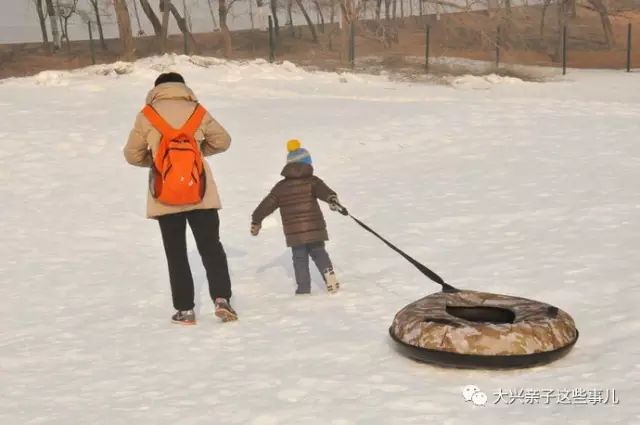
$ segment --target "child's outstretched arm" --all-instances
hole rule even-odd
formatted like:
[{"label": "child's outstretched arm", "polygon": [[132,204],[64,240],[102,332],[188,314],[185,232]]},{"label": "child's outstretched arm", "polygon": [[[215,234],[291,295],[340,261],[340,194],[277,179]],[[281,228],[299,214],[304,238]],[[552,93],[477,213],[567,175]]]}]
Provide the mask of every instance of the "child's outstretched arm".
[{"label": "child's outstretched arm", "polygon": [[321,200],[330,204],[337,201],[337,196],[336,192],[326,185],[323,180],[313,175],[313,193],[316,198]]},{"label": "child's outstretched arm", "polygon": [[258,206],[255,210],[252,215],[251,231],[252,235],[257,236],[260,230],[262,221],[271,214],[279,207],[279,203],[278,199],[275,195],[273,189],[263,200]]}]

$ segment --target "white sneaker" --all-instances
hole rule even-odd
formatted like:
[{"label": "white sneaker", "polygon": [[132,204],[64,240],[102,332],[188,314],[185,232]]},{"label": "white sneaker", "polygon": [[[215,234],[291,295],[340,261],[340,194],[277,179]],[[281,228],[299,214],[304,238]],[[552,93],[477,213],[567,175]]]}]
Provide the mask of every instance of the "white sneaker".
[{"label": "white sneaker", "polygon": [[323,274],[328,292],[331,293],[335,293],[339,290],[340,286],[340,285],[333,269],[326,269]]}]

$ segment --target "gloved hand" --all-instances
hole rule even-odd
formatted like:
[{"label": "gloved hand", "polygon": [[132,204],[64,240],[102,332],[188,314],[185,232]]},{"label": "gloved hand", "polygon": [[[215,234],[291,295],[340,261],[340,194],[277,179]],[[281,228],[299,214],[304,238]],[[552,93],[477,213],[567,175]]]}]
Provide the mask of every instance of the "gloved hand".
[{"label": "gloved hand", "polygon": [[250,230],[251,234],[251,235],[256,236],[258,235],[261,228],[261,224],[253,223],[252,222]]},{"label": "gloved hand", "polygon": [[337,196],[338,195],[332,195],[328,200],[330,209],[333,211],[336,211],[343,215],[348,215],[348,212],[346,208],[341,205]]},{"label": "gloved hand", "polygon": [[332,211],[338,211],[340,207],[339,206],[339,200],[337,196],[338,195],[333,195],[328,198],[328,202],[329,206]]}]

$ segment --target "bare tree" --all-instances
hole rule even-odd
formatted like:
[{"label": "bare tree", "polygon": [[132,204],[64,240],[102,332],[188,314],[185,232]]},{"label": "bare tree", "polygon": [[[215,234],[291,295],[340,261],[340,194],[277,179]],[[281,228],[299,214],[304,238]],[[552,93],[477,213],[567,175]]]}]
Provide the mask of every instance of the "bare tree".
[{"label": "bare tree", "polygon": [[55,48],[57,49],[61,48],[61,36],[58,24],[56,9],[54,6],[53,0],[46,0],[47,13],[49,17],[53,40]]},{"label": "bare tree", "polygon": [[107,46],[105,41],[102,23],[101,18],[101,13],[100,9],[99,0],[89,0],[94,12],[96,18],[96,22],[99,34],[101,46],[103,50],[107,50]]},{"label": "bare tree", "polygon": [[46,50],[50,52],[51,50],[46,23],[46,13],[43,8],[44,4],[43,5],[43,0],[33,0],[34,5],[36,8],[37,13],[40,27],[41,31],[43,47]]},{"label": "bare tree", "polygon": [[125,0],[114,0],[114,4],[120,38],[123,48],[125,58],[132,59],[135,55],[135,45],[133,40],[131,22],[128,8]]},{"label": "bare tree", "polygon": [[308,14],[302,2],[302,0],[296,0],[296,2],[302,13],[304,17],[311,32],[313,41],[315,44],[319,43],[316,30],[312,20],[311,19]]},{"label": "bare tree", "polygon": [[67,1],[61,3],[57,1],[57,14],[62,20],[62,36],[65,40],[68,52],[70,50],[70,40],[68,32],[68,25],[69,21],[73,15],[77,13],[77,6],[78,0],[73,0]]},{"label": "bare tree", "polygon": [[333,27],[334,22],[335,24],[336,6],[335,8],[337,0],[330,0],[330,23]]},{"label": "bare tree", "polygon": [[227,0],[219,0],[219,5],[218,9],[220,26],[223,40],[224,56],[227,58],[231,58],[233,50],[231,36],[227,21],[229,10],[227,6]]},{"label": "bare tree", "polygon": [[346,62],[348,60],[349,40],[350,27],[357,23],[359,17],[362,4],[359,0],[339,0],[341,12],[341,59]]},{"label": "bare tree", "polygon": [[553,0],[544,0],[544,2],[542,6],[541,16],[540,29],[540,35],[543,36],[544,34],[544,29],[546,12],[552,1]]},{"label": "bare tree", "polygon": [[140,0],[140,4],[142,7],[143,11],[151,23],[155,34],[159,39],[162,35],[162,25],[159,19],[150,4],[148,0]]},{"label": "bare tree", "polygon": [[133,0],[134,14],[137,23],[138,29],[137,35],[140,36],[146,35],[142,27],[140,17],[136,0]]},{"label": "bare tree", "polygon": [[292,9],[293,7],[293,0],[288,0],[287,3],[287,20],[286,24],[289,28],[289,30],[291,37],[295,37],[295,31],[293,21]]},{"label": "bare tree", "polygon": [[589,2],[600,16],[602,26],[605,38],[605,41],[609,47],[614,46],[616,42],[609,17],[608,10],[605,4],[602,0],[589,0]]},{"label": "bare tree", "polygon": [[320,22],[321,28],[321,32],[324,33],[325,31],[325,22],[323,12],[318,0],[313,0]]},{"label": "bare tree", "polygon": [[160,10],[162,13],[162,28],[161,39],[162,53],[166,53],[168,45],[168,39],[170,8],[171,0],[160,0]]},{"label": "bare tree", "polygon": [[181,16],[177,8],[169,0],[169,5],[170,11],[174,18],[180,30],[183,34],[183,36],[188,38],[193,48],[196,52],[199,50],[196,41],[191,32],[188,26],[187,16]]},{"label": "bare tree", "polygon": [[279,22],[277,12],[277,0],[270,0],[270,5],[272,14],[273,22],[276,38],[279,36]]},{"label": "bare tree", "polygon": [[253,2],[252,0],[248,0],[249,6],[249,12],[251,28],[253,30],[255,30],[255,26],[253,8]]},{"label": "bare tree", "polygon": [[190,33],[193,33],[193,28],[191,12],[187,6],[186,0],[183,0],[183,10],[184,18],[187,24]]},{"label": "bare tree", "polygon": [[213,31],[217,31],[218,29],[218,24],[215,17],[214,9],[212,4],[212,0],[207,0],[208,5],[213,25]]}]

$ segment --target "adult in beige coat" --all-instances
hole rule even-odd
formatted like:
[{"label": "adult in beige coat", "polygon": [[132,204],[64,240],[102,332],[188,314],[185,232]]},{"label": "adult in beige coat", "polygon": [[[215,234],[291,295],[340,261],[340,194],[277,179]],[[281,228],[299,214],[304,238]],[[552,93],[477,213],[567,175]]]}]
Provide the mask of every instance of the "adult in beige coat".
[{"label": "adult in beige coat", "polygon": [[[215,305],[216,315],[225,321],[237,319],[237,315],[230,305],[231,286],[226,255],[219,239],[219,219],[218,210],[222,207],[211,169],[206,160],[203,161],[206,177],[206,188],[202,201],[196,204],[175,206],[163,204],[152,196],[151,191],[147,189],[147,217],[157,219],[160,226],[168,267],[174,308],[178,311],[172,316],[172,321],[183,324],[195,324],[194,303],[194,285],[187,254],[186,235],[186,223],[191,228],[207,274],[210,295]],[[152,106],[172,128],[181,128],[192,114],[198,102],[192,90],[187,87],[182,76],[176,73],[168,73],[159,75],[154,87],[147,96],[146,103]],[[161,139],[161,134],[142,113],[139,113],[124,150],[125,159],[132,165],[143,167],[151,167]],[[195,138],[199,143],[202,156],[209,156],[226,151],[230,147],[231,138],[224,128],[207,112],[195,134]]]}]

